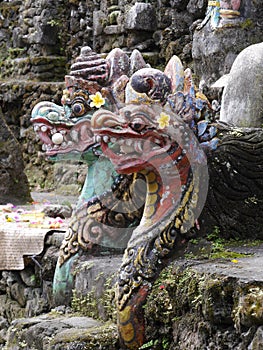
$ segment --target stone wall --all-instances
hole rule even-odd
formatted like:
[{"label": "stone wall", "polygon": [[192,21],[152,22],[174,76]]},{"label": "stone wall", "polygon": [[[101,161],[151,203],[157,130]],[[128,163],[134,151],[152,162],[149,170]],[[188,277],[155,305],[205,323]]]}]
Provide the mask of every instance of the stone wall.
[{"label": "stone wall", "polygon": [[32,78],[42,81],[51,81],[62,80],[66,69],[65,63],[76,57],[81,46],[88,45],[98,52],[108,52],[115,47],[120,47],[128,51],[136,48],[148,54],[149,58],[155,65],[167,62],[174,53],[178,55],[187,66],[191,61],[191,42],[192,36],[191,25],[196,19],[204,17],[207,2],[194,0],[188,1],[131,1],[115,0],[91,1],[62,0],[51,2],[47,0],[35,1],[29,0],[25,1],[13,0],[8,2],[1,2],[0,7],[1,12],[0,49],[2,71],[1,75],[3,78],[18,77]]},{"label": "stone wall", "polygon": [[246,47],[262,40],[262,29],[260,22],[262,11],[260,0],[251,1],[247,0],[242,0],[240,7],[240,22],[236,25],[230,25],[213,31],[208,22],[201,31],[195,29],[205,17],[208,2],[206,0],[146,1],[104,0],[100,1],[82,0],[60,0],[53,2],[46,0],[32,1],[9,0],[0,2],[1,15],[0,22],[0,54],[2,70],[1,75],[4,78],[23,76],[27,79],[32,78],[42,81],[53,81],[62,80],[67,68],[66,64],[77,56],[81,46],[90,45],[96,52],[108,52],[116,46],[128,51],[136,48],[143,52],[154,65],[165,64],[173,54],[178,55],[185,66],[195,65],[196,74],[200,77],[205,71],[215,79],[229,71],[234,59],[239,52]]},{"label": "stone wall", "polygon": [[1,131],[0,148],[0,204],[4,204],[10,202],[17,204],[20,202],[26,203],[26,202],[31,200],[30,192],[29,191],[28,180],[23,171],[24,169],[24,165],[22,157],[22,152],[19,144],[10,128],[8,126],[1,109],[0,110],[0,129]]}]

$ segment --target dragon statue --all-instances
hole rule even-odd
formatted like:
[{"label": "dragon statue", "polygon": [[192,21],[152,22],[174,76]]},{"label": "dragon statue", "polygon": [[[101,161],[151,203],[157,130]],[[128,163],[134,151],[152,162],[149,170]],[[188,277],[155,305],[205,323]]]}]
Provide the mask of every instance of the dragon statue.
[{"label": "dragon statue", "polygon": [[129,58],[121,49],[114,49],[105,59],[95,53],[88,47],[83,47],[79,56],[73,64],[69,75],[65,76],[65,88],[61,101],[63,106],[47,101],[43,101],[36,104],[32,111],[31,118],[34,128],[42,144],[42,148],[51,159],[58,160],[71,158],[86,162],[88,166],[87,176],[67,231],[61,247],[53,285],[55,301],[58,303],[66,299],[70,300],[70,293],[73,282],[73,277],[70,271],[72,265],[79,255],[87,251],[95,253],[99,251],[101,247],[113,248],[117,251],[122,251],[128,241],[133,227],[139,224],[144,204],[145,190],[145,183],[135,175],[119,176],[108,159],[101,156],[101,152],[98,142],[94,139],[90,124],[91,117],[95,110],[102,105],[114,107],[109,97],[102,98],[100,91],[106,86],[110,86],[112,92],[121,90],[121,82],[115,85],[117,79],[126,81],[135,70],[147,66],[140,53],[136,49]]},{"label": "dragon statue", "polygon": [[135,228],[127,245],[119,272],[116,297],[118,312],[118,325],[122,349],[140,349],[146,341],[145,331],[144,306],[152,285],[162,269],[175,257],[182,254],[189,239],[197,235],[206,234],[215,227],[219,229],[222,237],[239,239],[256,238],[262,239],[262,216],[259,212],[263,207],[263,172],[263,130],[259,128],[239,128],[215,121],[216,117],[213,113],[209,102],[204,95],[195,89],[189,68],[184,71],[177,57],[173,57],[168,63],[164,72],[151,68],[144,68],[135,72],[131,77],[125,88],[125,102],[116,112],[103,108],[95,112],[91,120],[91,126],[104,154],[110,159],[119,174],[140,174],[146,178],[147,192],[144,210],[140,225]]},{"label": "dragon statue", "polygon": [[100,140],[102,151],[112,162],[118,173],[123,174],[137,173],[144,177],[148,187],[143,215],[139,226],[135,228],[128,243],[119,272],[117,292],[118,322],[121,344],[124,349],[138,349],[146,341],[145,337],[143,307],[152,284],[164,266],[182,250],[187,240],[187,233],[195,224],[204,206],[208,189],[208,172],[205,153],[215,149],[218,142],[216,135],[217,129],[209,120],[211,116],[209,103],[205,96],[194,89],[190,69],[184,70],[178,58],[174,56],[168,63],[164,72],[151,68],[144,68],[134,73],[125,87],[125,102],[116,112],[103,108],[94,113],[90,124],[97,140]]}]

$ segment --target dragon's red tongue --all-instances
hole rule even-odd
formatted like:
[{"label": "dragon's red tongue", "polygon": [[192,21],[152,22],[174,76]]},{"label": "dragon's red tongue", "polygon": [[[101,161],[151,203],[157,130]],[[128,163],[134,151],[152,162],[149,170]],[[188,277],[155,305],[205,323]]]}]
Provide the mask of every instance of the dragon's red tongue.
[{"label": "dragon's red tongue", "polygon": [[43,132],[38,132],[38,135],[42,143],[49,145],[52,145],[52,141],[51,140],[47,134]]}]

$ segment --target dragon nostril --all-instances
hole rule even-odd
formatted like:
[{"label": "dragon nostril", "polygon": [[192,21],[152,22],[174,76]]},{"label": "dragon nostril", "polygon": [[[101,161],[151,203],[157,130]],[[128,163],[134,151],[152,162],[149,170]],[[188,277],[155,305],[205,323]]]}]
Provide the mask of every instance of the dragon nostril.
[{"label": "dragon nostril", "polygon": [[125,113],[124,114],[127,119],[130,119],[131,117],[131,112],[129,111],[125,111]]}]

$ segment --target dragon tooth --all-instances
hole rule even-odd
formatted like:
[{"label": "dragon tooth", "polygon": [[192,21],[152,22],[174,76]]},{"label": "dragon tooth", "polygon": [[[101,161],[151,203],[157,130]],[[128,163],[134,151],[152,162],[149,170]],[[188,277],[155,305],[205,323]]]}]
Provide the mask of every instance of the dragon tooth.
[{"label": "dragon tooth", "polygon": [[40,126],[38,125],[34,125],[34,131],[38,131],[40,128]]},{"label": "dragon tooth", "polygon": [[106,135],[104,136],[103,137],[103,141],[106,143],[110,142],[109,141],[109,137]]},{"label": "dragon tooth", "polygon": [[79,140],[79,134],[76,130],[72,130],[70,133],[70,135],[73,141],[77,143]]},{"label": "dragon tooth", "polygon": [[55,145],[59,145],[62,144],[63,140],[63,135],[59,133],[55,133],[55,135],[54,133],[52,137],[52,141]]},{"label": "dragon tooth", "polygon": [[135,142],[135,150],[141,152],[143,152],[143,144],[141,140],[137,140],[139,141]]},{"label": "dragon tooth", "polygon": [[99,142],[97,143],[101,142],[101,136],[98,135],[95,137],[96,141],[97,142]]},{"label": "dragon tooth", "polygon": [[44,132],[45,132],[49,129],[48,128],[46,125],[42,125],[41,127],[41,131]]},{"label": "dragon tooth", "polygon": [[133,142],[133,140],[132,139],[129,139],[125,140],[125,143],[129,146],[131,146]]},{"label": "dragon tooth", "polygon": [[50,131],[51,135],[53,135],[57,133],[57,129],[56,128],[52,128]]}]

